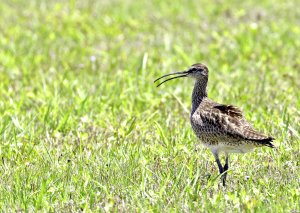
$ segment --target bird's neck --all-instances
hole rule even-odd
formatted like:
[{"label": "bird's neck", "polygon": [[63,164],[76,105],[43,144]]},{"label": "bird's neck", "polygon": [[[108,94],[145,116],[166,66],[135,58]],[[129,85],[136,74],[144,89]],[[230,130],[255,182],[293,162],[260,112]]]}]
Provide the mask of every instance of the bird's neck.
[{"label": "bird's neck", "polygon": [[192,95],[192,114],[196,111],[199,106],[204,98],[207,97],[207,85],[208,79],[197,79],[195,82],[195,83]]}]

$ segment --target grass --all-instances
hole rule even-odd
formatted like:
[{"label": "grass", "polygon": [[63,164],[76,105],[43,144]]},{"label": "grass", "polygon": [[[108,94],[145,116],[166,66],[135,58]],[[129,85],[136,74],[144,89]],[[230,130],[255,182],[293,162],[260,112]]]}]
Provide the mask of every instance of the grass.
[{"label": "grass", "polygon": [[[150,1],[48,1],[2,0],[0,7],[0,95],[2,100],[0,104],[0,208],[4,211],[93,211],[208,212],[299,212],[300,194],[299,150],[300,132],[300,60],[299,56],[300,42],[299,11],[297,1],[221,1]],[[192,132],[189,122],[190,97],[193,85],[188,79],[175,80],[157,89],[153,83],[155,78],[175,70],[182,70],[197,62],[205,63],[210,68],[209,97],[221,103],[233,104],[242,108],[247,118],[257,128],[276,137],[276,149],[262,148],[245,155],[231,155],[228,185],[225,189],[220,186],[217,167],[210,151],[203,147]]]}]

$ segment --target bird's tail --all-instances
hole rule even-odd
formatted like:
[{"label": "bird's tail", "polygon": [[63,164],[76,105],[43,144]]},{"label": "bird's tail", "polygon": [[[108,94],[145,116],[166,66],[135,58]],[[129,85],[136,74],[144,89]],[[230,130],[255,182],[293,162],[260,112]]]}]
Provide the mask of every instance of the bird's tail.
[{"label": "bird's tail", "polygon": [[255,129],[247,128],[249,129],[245,129],[244,134],[246,140],[248,140],[256,142],[262,145],[263,146],[267,146],[271,148],[275,148],[275,147],[272,143],[273,140],[275,140],[275,138],[267,136],[266,136],[263,134],[254,130]]},{"label": "bird's tail", "polygon": [[250,139],[253,141],[257,142],[262,145],[265,146],[272,148],[276,148],[275,147],[271,142],[276,139],[272,137],[266,137],[268,138],[260,139]]}]

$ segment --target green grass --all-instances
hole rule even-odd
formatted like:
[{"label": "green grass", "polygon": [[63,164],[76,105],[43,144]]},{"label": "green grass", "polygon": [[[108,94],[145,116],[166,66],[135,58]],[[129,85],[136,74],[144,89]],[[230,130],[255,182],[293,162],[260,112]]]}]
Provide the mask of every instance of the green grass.
[{"label": "green grass", "polygon": [[[227,1],[135,1],[131,0],[121,1],[76,1],[2,0],[0,6],[0,155],[0,208],[4,211],[91,211],[121,211],[224,212],[300,212],[300,156],[299,151],[300,131],[300,33],[298,1]],[[245,155],[231,155],[228,185],[225,189],[220,186],[217,167],[210,151],[203,147],[192,132],[189,122],[190,99],[193,83],[187,79],[176,80],[157,89],[153,83],[155,78],[175,70],[182,70],[197,62],[202,62],[210,68],[209,97],[221,103],[233,104],[242,108],[247,118],[257,128],[277,138],[275,142],[277,149],[261,148]]]}]

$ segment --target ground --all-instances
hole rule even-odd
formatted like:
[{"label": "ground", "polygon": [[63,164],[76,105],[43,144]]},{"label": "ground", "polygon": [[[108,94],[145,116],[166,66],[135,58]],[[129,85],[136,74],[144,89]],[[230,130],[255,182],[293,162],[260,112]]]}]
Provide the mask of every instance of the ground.
[{"label": "ground", "polygon": [[[300,194],[299,150],[300,132],[300,57],[300,17],[299,2],[295,0],[289,1],[219,1],[161,1],[105,0],[76,1],[2,0],[0,7],[0,119],[0,208],[5,211],[97,211],[208,212],[225,211],[262,212],[299,212]],[[227,187],[222,188],[213,156],[197,139],[192,131],[189,120],[193,82],[189,79],[178,79],[156,88],[152,81],[163,74],[183,70],[198,62],[206,64],[210,70],[208,94],[210,98],[220,103],[236,105],[242,109],[246,117],[258,129],[276,138],[275,149],[261,148],[244,155],[231,155]]]}]

